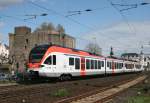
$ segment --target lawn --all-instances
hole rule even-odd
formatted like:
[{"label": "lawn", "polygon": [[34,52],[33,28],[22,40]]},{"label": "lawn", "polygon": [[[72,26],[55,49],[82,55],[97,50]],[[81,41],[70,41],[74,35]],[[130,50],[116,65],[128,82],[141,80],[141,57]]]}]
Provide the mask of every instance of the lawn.
[{"label": "lawn", "polygon": [[131,97],[128,101],[128,103],[150,103],[150,96],[134,96],[136,97]]}]

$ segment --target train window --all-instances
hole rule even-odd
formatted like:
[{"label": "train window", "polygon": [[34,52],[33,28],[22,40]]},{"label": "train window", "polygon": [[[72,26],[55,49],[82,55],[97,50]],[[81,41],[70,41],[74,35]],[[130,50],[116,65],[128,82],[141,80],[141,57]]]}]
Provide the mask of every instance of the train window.
[{"label": "train window", "polygon": [[112,67],[112,62],[110,62],[109,67],[110,65],[110,70]]},{"label": "train window", "polygon": [[98,69],[97,64],[97,60],[95,60],[95,69]]},{"label": "train window", "polygon": [[94,60],[91,60],[91,69],[94,69]]},{"label": "train window", "polygon": [[120,69],[120,63],[118,63],[117,67],[118,65],[118,69]]},{"label": "train window", "polygon": [[123,63],[121,63],[121,69],[123,67]]},{"label": "train window", "polygon": [[86,69],[90,69],[90,60],[88,59],[86,59]]},{"label": "train window", "polygon": [[74,58],[70,57],[69,60],[69,65],[74,65]]},{"label": "train window", "polygon": [[109,62],[107,62],[107,67],[109,67]]},{"label": "train window", "polygon": [[117,63],[115,61],[115,69],[117,69]]},{"label": "train window", "polygon": [[101,69],[101,61],[98,61],[98,69]]},{"label": "train window", "polygon": [[32,49],[29,55],[29,62],[35,63],[39,63],[42,59],[45,53],[49,47],[49,45],[45,45],[43,46],[37,46]]},{"label": "train window", "polygon": [[102,67],[104,67],[104,61],[102,61],[101,65],[102,63]]},{"label": "train window", "polygon": [[79,58],[75,58],[75,69],[80,69],[80,59]]},{"label": "train window", "polygon": [[121,63],[118,64],[119,68],[117,69],[121,69]]},{"label": "train window", "polygon": [[56,65],[56,55],[53,55],[53,65]]},{"label": "train window", "polygon": [[141,65],[135,65],[136,68],[139,69],[141,68]]},{"label": "train window", "polygon": [[127,68],[127,64],[125,64],[126,69]]},{"label": "train window", "polygon": [[117,63],[117,69],[119,69],[119,63]]},{"label": "train window", "polygon": [[46,64],[51,65],[52,63],[52,57],[50,56],[45,60],[44,64]]},{"label": "train window", "polygon": [[119,62],[119,68],[120,66],[119,70],[120,69],[122,68],[122,64],[120,63]]}]

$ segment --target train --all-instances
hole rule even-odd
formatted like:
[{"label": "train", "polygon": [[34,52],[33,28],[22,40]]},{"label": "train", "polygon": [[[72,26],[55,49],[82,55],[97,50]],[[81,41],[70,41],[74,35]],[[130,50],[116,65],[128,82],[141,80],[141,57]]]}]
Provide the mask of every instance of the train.
[{"label": "train", "polygon": [[125,60],[116,58],[106,57],[94,54],[86,51],[70,48],[54,45],[42,44],[44,45],[39,45],[35,47],[31,50],[29,55],[28,70],[29,73],[35,76],[42,77],[54,78],[58,78],[61,80],[68,80],[72,78],[73,77],[81,77],[99,75],[125,73],[135,72],[139,72],[143,71],[143,66],[139,63],[141,62]]}]

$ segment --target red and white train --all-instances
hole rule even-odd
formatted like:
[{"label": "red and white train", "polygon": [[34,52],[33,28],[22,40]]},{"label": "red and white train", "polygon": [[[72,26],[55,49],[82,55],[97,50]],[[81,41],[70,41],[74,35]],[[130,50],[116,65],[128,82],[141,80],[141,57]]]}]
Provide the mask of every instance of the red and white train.
[{"label": "red and white train", "polygon": [[71,77],[82,76],[96,75],[107,74],[112,74],[128,72],[138,72],[143,70],[143,69],[142,65],[138,62],[132,61],[128,61],[119,59],[107,58],[102,56],[98,56],[85,51],[69,48],[53,45],[40,45],[38,46],[33,48],[30,53],[29,58],[28,71],[32,74],[37,75],[43,77],[57,77],[61,79],[62,80],[66,79],[70,79]]}]

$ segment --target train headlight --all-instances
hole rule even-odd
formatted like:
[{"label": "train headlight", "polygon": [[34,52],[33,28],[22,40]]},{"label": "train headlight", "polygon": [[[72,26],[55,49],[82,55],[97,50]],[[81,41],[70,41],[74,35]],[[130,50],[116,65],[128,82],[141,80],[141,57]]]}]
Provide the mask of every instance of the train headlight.
[{"label": "train headlight", "polygon": [[44,65],[40,65],[40,67],[44,67]]}]

